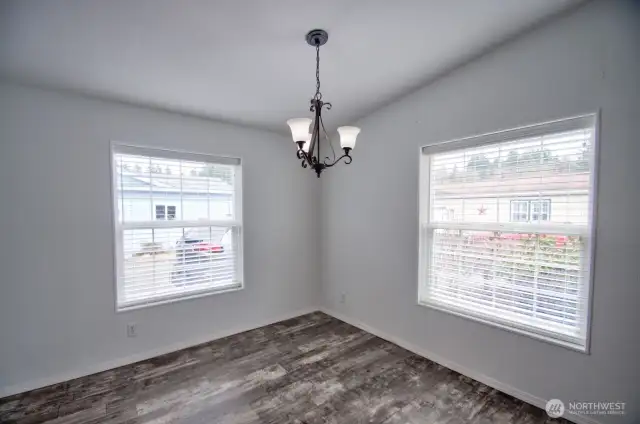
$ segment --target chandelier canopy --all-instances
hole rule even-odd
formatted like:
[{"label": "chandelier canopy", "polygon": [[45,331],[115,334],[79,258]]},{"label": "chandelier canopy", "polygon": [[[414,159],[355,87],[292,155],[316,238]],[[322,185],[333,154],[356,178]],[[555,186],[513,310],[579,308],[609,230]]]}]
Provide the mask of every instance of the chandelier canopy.
[{"label": "chandelier canopy", "polygon": [[[328,41],[328,33],[320,29],[316,29],[309,32],[306,36],[307,43],[316,48],[316,92],[310,102],[310,111],[314,113],[314,119],[306,118],[294,118],[286,121],[291,130],[293,141],[298,145],[297,157],[302,161],[301,165],[305,168],[309,167],[314,170],[319,178],[323,170],[333,166],[343,159],[346,164],[350,164],[352,160],[350,153],[355,146],[357,137],[361,128],[350,126],[344,126],[337,129],[339,134],[341,147],[345,153],[337,158],[331,140],[325,129],[321,114],[323,108],[330,110],[332,106],[330,102],[323,102],[320,87],[319,65],[320,63],[319,48]],[[331,151],[333,158],[326,156],[322,161],[321,146],[323,136]]]}]

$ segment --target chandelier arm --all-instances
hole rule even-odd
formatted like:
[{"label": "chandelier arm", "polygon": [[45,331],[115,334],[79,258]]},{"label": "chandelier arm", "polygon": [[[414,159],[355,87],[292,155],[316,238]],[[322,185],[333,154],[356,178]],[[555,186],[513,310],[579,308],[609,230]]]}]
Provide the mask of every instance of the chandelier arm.
[{"label": "chandelier arm", "polygon": [[[320,123],[325,136],[326,141],[327,141],[332,151],[333,159],[335,162],[336,158],[336,154],[331,140],[325,128],[322,117],[321,119],[320,117]],[[325,103],[325,105],[329,105],[330,106],[326,109],[331,109],[331,104],[329,103]],[[330,157],[325,157],[325,163],[329,158]]]},{"label": "chandelier arm", "polygon": [[299,149],[296,154],[298,159],[302,160],[302,167],[307,169],[307,165],[312,166],[313,168],[314,164],[313,158],[308,155],[304,150],[300,149]]},{"label": "chandelier arm", "polygon": [[325,167],[327,168],[331,167],[335,165],[343,159],[344,159],[344,163],[348,165],[352,162],[352,158],[349,153],[345,153],[345,154],[341,156],[333,162],[331,163],[327,163],[326,160],[330,158],[326,158],[324,163]]}]

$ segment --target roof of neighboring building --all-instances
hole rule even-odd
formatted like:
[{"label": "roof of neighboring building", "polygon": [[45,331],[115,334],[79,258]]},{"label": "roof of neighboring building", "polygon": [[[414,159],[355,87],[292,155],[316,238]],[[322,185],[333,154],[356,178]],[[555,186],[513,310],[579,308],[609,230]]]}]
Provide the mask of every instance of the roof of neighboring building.
[{"label": "roof of neighboring building", "polygon": [[587,194],[590,186],[590,172],[566,173],[549,172],[543,175],[538,172],[535,177],[511,172],[503,172],[498,174],[493,174],[483,178],[476,176],[463,175],[452,179],[446,179],[433,182],[432,187],[436,196],[440,198],[495,197],[524,196],[533,194],[540,195]]},{"label": "roof of neighboring building", "polygon": [[121,172],[120,177],[121,191],[146,191],[170,193],[213,194],[229,194],[234,192],[234,186],[222,178],[206,176],[196,176],[157,174],[150,174],[149,176],[128,172]]}]

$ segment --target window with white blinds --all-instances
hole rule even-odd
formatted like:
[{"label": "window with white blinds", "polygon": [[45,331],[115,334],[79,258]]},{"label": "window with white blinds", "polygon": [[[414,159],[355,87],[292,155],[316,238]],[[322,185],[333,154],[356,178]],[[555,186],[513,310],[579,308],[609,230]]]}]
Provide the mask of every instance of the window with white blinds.
[{"label": "window with white blinds", "polygon": [[241,168],[239,159],[137,147],[113,143],[112,148],[113,183],[115,222],[115,238],[117,273],[117,309],[121,310],[242,288],[242,243]]},{"label": "window with white blinds", "polygon": [[584,116],[427,146],[422,149],[420,185],[420,265],[419,300],[422,304],[583,351],[588,351],[592,256],[594,240],[595,168],[596,115]]}]

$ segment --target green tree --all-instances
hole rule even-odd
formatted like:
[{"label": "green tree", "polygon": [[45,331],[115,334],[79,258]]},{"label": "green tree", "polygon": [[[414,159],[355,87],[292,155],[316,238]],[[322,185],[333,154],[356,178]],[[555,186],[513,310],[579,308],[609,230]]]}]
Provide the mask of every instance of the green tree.
[{"label": "green tree", "polygon": [[541,149],[522,153],[519,157],[519,162],[526,164],[540,164],[549,163],[553,161],[553,157],[550,151],[546,149]]},{"label": "green tree", "polygon": [[150,173],[161,174],[162,172],[162,168],[159,166],[161,165],[149,165],[147,168],[147,172]]},{"label": "green tree", "polygon": [[232,184],[233,177],[231,172],[226,169],[222,169],[215,165],[209,164],[202,168],[198,171],[198,175],[204,177],[209,177],[216,178],[220,179],[229,184]]},{"label": "green tree", "polygon": [[585,142],[582,147],[582,150],[578,159],[574,164],[573,169],[580,172],[587,171],[589,170],[589,165],[591,154],[591,145]]},{"label": "green tree", "polygon": [[487,158],[485,154],[473,154],[467,164],[467,171],[477,172],[481,178],[485,178],[490,175],[492,166],[491,161]]},{"label": "green tree", "polygon": [[503,165],[508,168],[515,168],[517,165],[519,161],[519,154],[516,150],[512,150],[510,151],[509,151]]}]

